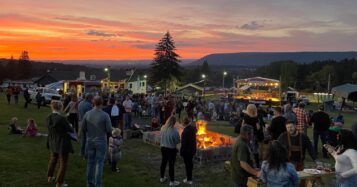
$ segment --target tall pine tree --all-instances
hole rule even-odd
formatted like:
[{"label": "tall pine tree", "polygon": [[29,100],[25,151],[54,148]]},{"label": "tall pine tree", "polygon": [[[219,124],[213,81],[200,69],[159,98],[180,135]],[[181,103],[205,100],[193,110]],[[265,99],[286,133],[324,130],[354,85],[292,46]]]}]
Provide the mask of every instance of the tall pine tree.
[{"label": "tall pine tree", "polygon": [[152,64],[151,65],[151,74],[150,79],[153,84],[161,86],[166,91],[174,91],[178,83],[181,79],[181,75],[182,75],[181,71],[179,56],[175,51],[176,49],[174,41],[172,37],[168,31],[164,36],[159,42],[156,46],[155,52],[155,56]]}]

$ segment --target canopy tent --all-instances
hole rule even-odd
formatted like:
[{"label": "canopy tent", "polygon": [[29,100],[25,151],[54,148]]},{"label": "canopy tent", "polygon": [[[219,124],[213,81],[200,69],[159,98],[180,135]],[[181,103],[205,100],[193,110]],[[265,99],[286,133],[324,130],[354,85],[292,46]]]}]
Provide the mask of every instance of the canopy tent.
[{"label": "canopy tent", "polygon": [[341,97],[345,99],[347,99],[353,101],[357,101],[357,85],[346,83],[348,84],[345,84],[332,88],[331,93],[335,96]]},{"label": "canopy tent", "polygon": [[176,89],[176,93],[180,93],[186,95],[193,95],[197,93],[199,94],[203,94],[204,90],[204,88],[196,85],[192,83],[188,83],[190,84],[187,84],[183,86]]}]

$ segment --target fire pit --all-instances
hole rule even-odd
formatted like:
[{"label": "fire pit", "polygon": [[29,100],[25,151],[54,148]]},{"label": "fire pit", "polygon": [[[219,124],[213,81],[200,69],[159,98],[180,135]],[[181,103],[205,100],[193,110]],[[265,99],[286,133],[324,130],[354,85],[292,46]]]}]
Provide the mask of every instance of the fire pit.
[{"label": "fire pit", "polygon": [[[196,122],[197,132],[196,136],[197,140],[197,151],[195,157],[196,160],[201,161],[206,161],[225,160],[229,159],[231,155],[231,147],[235,140],[233,137],[225,135],[218,133],[207,131],[207,122],[200,120]],[[158,146],[160,145],[160,131],[152,131],[150,132],[144,132],[143,137],[144,142]],[[174,125],[178,130],[181,135],[183,130],[183,126],[179,124]]]}]

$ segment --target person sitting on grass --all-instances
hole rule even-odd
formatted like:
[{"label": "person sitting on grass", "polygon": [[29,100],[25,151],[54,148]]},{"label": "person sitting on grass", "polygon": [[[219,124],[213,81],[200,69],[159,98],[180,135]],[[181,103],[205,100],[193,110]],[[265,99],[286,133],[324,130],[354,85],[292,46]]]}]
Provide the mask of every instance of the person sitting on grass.
[{"label": "person sitting on grass", "polygon": [[123,140],[121,134],[121,130],[117,128],[113,128],[112,132],[112,136],[109,139],[109,152],[111,164],[111,170],[114,172],[120,172],[119,168],[117,168],[117,163],[121,158],[122,157],[121,146],[123,144]]},{"label": "person sitting on grass", "polygon": [[10,134],[22,134],[23,132],[23,131],[17,124],[18,118],[14,117],[11,119],[11,124],[9,126]]},{"label": "person sitting on grass", "polygon": [[26,136],[27,135],[31,137],[39,136],[38,131],[37,125],[36,124],[34,120],[30,118],[30,119],[27,120],[27,126],[25,132],[23,136]]},{"label": "person sitting on grass", "polygon": [[153,117],[151,121],[151,128],[154,130],[158,129],[160,126],[158,118],[154,117]]}]

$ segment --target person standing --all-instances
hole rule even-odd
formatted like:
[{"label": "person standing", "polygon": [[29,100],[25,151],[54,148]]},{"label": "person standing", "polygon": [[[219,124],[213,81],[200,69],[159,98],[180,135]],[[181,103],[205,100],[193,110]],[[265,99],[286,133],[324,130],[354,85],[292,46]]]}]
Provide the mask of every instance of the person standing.
[{"label": "person standing", "polygon": [[13,91],[11,87],[9,85],[8,88],[6,90],[6,95],[8,104],[12,103],[11,102],[11,99]]},{"label": "person standing", "polygon": [[37,105],[38,111],[40,109],[42,101],[43,101],[42,95],[40,91],[38,91],[35,98],[36,98]]},{"label": "person standing", "polygon": [[282,115],[282,111],[281,107],[274,107],[273,110],[274,115],[272,120],[271,123],[269,130],[272,137],[272,140],[277,140],[282,133],[286,132],[286,128],[285,126],[286,120]]},{"label": "person standing", "polygon": [[124,117],[125,125],[125,129],[130,129],[131,127],[132,117],[132,113],[133,105],[134,105],[129,96],[130,95],[127,95],[125,100],[123,102],[123,106],[125,109]]},{"label": "person standing", "polygon": [[118,128],[119,126],[119,115],[120,111],[119,107],[115,104],[115,100],[114,98],[110,98],[108,104],[104,109],[103,107],[103,111],[105,111],[110,117],[112,125],[114,128]]},{"label": "person standing", "polygon": [[[81,134],[87,139],[81,141],[81,147],[86,147],[85,152],[81,151],[81,155],[87,158],[87,186],[92,187],[102,187],[102,179],[104,163],[106,157],[107,147],[107,135],[112,132],[112,127],[109,115],[102,110],[103,101],[100,96],[95,96],[93,100],[94,108],[86,113],[82,120]],[[86,146],[82,146],[83,143]]]},{"label": "person standing", "polygon": [[15,87],[13,92],[14,100],[15,104],[18,104],[20,91],[20,87],[18,86],[16,87]]},{"label": "person standing", "polygon": [[263,161],[261,169],[261,178],[264,185],[271,187],[294,187],[298,186],[300,179],[298,174],[295,169],[294,165],[288,161],[288,155],[286,149],[277,141],[275,140],[270,143],[268,154],[266,160],[267,161]]},{"label": "person standing", "polygon": [[162,156],[161,164],[160,169],[160,182],[162,183],[166,181],[165,173],[167,162],[169,163],[169,171],[170,181],[169,185],[172,186],[177,186],[181,183],[177,181],[175,181],[175,173],[174,169],[176,158],[177,151],[176,147],[179,142],[180,142],[180,138],[179,134],[177,130],[174,126],[176,122],[176,118],[171,114],[170,118],[167,121],[164,126],[161,127],[160,134],[160,144]]},{"label": "person standing", "polygon": [[92,103],[93,95],[89,93],[85,94],[85,99],[81,101],[80,102],[78,105],[78,113],[79,121],[81,122],[85,114],[92,109]]},{"label": "person standing", "polygon": [[24,108],[27,108],[29,103],[30,103],[30,95],[28,91],[28,89],[27,87],[24,91],[23,95],[25,100]]},{"label": "person standing", "polygon": [[248,106],[247,104],[246,110],[244,115],[242,124],[249,125],[253,128],[253,135],[252,139],[250,143],[250,147],[252,152],[253,153],[256,164],[259,165],[261,157],[260,158],[259,151],[260,153],[259,146],[263,147],[262,146],[262,142],[264,138],[263,131],[262,126],[261,128],[260,122],[259,120],[256,106],[253,104],[249,104]]},{"label": "person standing", "polygon": [[71,100],[68,104],[64,110],[65,111],[67,112],[67,117],[68,121],[72,124],[74,128],[76,133],[78,133],[79,128],[78,125],[78,99],[76,95],[74,95],[76,94],[72,95]]},{"label": "person standing", "polygon": [[300,102],[298,105],[298,107],[293,109],[293,111],[296,115],[297,119],[297,125],[296,127],[300,134],[301,133],[307,134],[308,119],[308,115],[304,108],[305,107],[304,103]]},{"label": "person standing", "polygon": [[186,179],[183,180],[183,183],[193,185],[192,178],[193,162],[193,158],[196,152],[196,135],[197,131],[196,127],[191,124],[190,120],[186,117],[183,122],[184,128],[184,129],[181,136],[181,145],[180,154],[183,158],[186,170]]},{"label": "person standing", "polygon": [[234,187],[247,187],[248,176],[249,177],[251,176],[260,177],[260,171],[255,169],[256,167],[253,155],[249,146],[249,143],[252,139],[254,131],[252,126],[248,125],[243,125],[240,130],[240,134],[237,139],[232,148],[231,167],[232,168],[231,172],[231,176],[234,183]]},{"label": "person standing", "polygon": [[[85,114],[92,109],[92,103],[93,95],[89,93],[86,93],[85,95],[85,99],[81,101],[78,105],[78,113],[79,125],[79,129],[81,129],[82,122],[82,118],[83,120]],[[81,142],[83,141],[86,141],[85,133],[84,135],[81,134],[81,130],[79,130],[78,134],[78,138],[79,136]],[[81,152],[84,152],[85,150],[85,143],[83,144],[81,143],[80,145]]]},{"label": "person standing", "polygon": [[[60,111],[62,111],[63,106],[61,102],[57,101],[52,101],[51,104],[52,113],[47,117],[46,122],[48,129],[48,133],[47,146],[51,152],[50,160],[49,161],[47,174],[48,182],[56,181],[56,187],[68,186],[64,182],[65,175],[69,158],[69,153],[74,153],[70,137],[67,133],[73,133],[73,129],[67,121],[65,117],[60,114]],[[56,179],[54,177],[54,173],[58,159],[60,161],[59,168]]]},{"label": "person standing", "polygon": [[[318,156],[318,139],[320,135],[320,138],[323,146],[327,141],[328,130],[330,126],[331,122],[329,115],[325,112],[324,111],[324,106],[322,105],[320,106],[319,107],[319,111],[315,112],[312,116],[311,118],[311,122],[313,125],[313,137],[314,149],[316,157]],[[327,150],[322,147],[323,158],[324,158],[328,159]]]},{"label": "person standing", "polygon": [[288,151],[289,161],[293,163],[294,164],[297,171],[302,171],[304,168],[304,163],[306,149],[308,151],[313,161],[315,161],[316,160],[311,143],[309,139],[304,133],[300,133],[296,128],[296,125],[292,122],[288,121],[286,124],[286,128],[287,132],[282,133],[279,137],[278,140]]},{"label": "person standing", "polygon": [[290,104],[285,104],[284,107],[284,112],[283,116],[286,120],[295,123],[293,124],[297,124],[297,119],[296,115],[292,110],[292,108]]},{"label": "person standing", "polygon": [[336,172],[338,181],[338,186],[343,187],[351,187],[356,186],[357,182],[357,143],[355,140],[354,134],[351,130],[345,129],[341,129],[338,137],[340,142],[337,148],[331,146],[326,144],[324,146],[328,151],[336,160],[335,165]]}]

